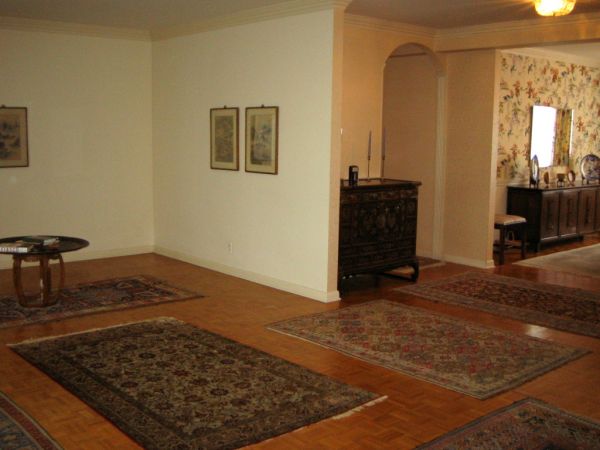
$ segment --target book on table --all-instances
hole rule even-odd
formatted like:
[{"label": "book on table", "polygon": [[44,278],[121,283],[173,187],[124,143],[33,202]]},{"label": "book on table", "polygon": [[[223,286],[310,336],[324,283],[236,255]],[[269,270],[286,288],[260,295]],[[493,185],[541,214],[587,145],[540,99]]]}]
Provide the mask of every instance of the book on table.
[{"label": "book on table", "polygon": [[26,243],[37,245],[48,246],[58,243],[59,239],[58,237],[54,236],[33,235],[31,236],[26,236],[21,239]]},{"label": "book on table", "polygon": [[28,243],[21,241],[15,242],[0,243],[0,253],[26,253],[31,251],[35,246],[34,244]]}]

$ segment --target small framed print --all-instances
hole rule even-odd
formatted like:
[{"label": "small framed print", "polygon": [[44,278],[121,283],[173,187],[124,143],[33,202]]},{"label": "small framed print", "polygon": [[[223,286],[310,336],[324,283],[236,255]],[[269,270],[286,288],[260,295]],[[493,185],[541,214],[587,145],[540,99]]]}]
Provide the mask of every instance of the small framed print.
[{"label": "small framed print", "polygon": [[278,168],[278,107],[250,107],[246,108],[246,128],[245,151],[245,172],[251,172],[273,174],[277,174]]},{"label": "small framed print", "polygon": [[210,110],[211,144],[210,148],[211,168],[225,170],[239,170],[239,108],[214,108]]},{"label": "small framed print", "polygon": [[25,167],[29,166],[28,153],[27,109],[24,107],[12,107],[0,106],[0,168],[21,167]]}]

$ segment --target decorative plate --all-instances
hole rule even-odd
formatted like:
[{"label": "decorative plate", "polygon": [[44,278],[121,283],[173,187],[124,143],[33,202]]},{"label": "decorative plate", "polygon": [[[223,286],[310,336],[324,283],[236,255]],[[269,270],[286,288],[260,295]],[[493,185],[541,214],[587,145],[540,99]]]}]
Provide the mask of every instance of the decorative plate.
[{"label": "decorative plate", "polygon": [[536,185],[539,181],[539,164],[537,155],[534,155],[532,159],[531,158],[530,169],[530,175],[531,183]]},{"label": "decorative plate", "polygon": [[595,181],[600,179],[600,158],[593,154],[588,154],[582,158],[580,166],[581,173],[583,178],[589,181]]}]

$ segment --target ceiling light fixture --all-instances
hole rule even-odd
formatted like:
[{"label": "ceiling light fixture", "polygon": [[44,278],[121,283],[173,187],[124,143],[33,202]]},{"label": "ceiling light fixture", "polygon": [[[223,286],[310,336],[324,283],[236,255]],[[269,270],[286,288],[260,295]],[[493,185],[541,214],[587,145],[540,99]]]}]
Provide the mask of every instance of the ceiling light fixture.
[{"label": "ceiling light fixture", "polygon": [[538,14],[542,16],[559,16],[566,15],[572,12],[575,6],[576,0],[534,0],[535,9]]}]

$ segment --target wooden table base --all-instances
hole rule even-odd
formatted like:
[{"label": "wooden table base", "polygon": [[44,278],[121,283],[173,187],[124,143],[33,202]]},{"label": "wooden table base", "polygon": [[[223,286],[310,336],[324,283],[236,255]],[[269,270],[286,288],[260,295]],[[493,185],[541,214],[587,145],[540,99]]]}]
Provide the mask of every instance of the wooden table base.
[{"label": "wooden table base", "polygon": [[[46,307],[57,303],[60,290],[64,287],[65,277],[65,272],[63,259],[60,253],[55,254],[27,255],[13,254],[13,281],[19,304],[24,307]],[[39,281],[40,289],[39,294],[29,295],[25,294],[22,283],[22,271],[21,266],[23,261],[30,262],[39,262]],[[52,291],[52,282],[50,260],[58,260],[60,275],[58,288]]]}]

